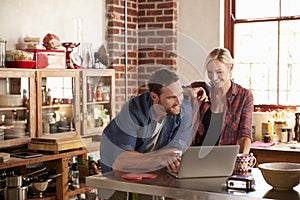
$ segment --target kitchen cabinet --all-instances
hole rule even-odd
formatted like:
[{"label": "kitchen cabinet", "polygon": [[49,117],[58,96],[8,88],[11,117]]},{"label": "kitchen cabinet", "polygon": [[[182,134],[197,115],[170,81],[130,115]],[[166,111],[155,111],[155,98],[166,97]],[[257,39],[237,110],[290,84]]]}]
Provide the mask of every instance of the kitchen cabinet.
[{"label": "kitchen cabinet", "polygon": [[[16,94],[20,96],[22,103],[18,105],[0,106],[0,113],[6,116],[5,123],[20,120],[26,121],[26,134],[16,138],[3,138],[0,142],[0,150],[10,152],[19,149],[19,146],[26,147],[30,142],[32,138],[42,138],[46,136],[59,135],[63,132],[66,134],[79,134],[81,139],[88,138],[100,138],[103,130],[107,124],[115,115],[115,73],[113,69],[23,69],[4,68],[0,70],[0,94]],[[75,149],[58,152],[41,151],[44,155],[41,157],[26,159],[12,157],[8,162],[0,163],[0,169],[19,167],[24,168],[29,164],[40,163],[44,162],[49,163],[55,167],[57,173],[63,172],[63,176],[56,178],[56,199],[66,200],[71,196],[89,191],[93,187],[86,187],[82,183],[79,189],[72,191],[68,190],[68,159],[72,156],[77,156],[86,159],[89,152],[96,151],[96,149],[74,148]],[[3,129],[7,129],[8,125],[4,123]],[[100,145],[97,141],[97,147]]]},{"label": "kitchen cabinet", "polygon": [[0,124],[0,149],[11,148],[15,146],[26,145],[30,140],[30,138],[35,137],[36,129],[36,90],[35,77],[36,71],[34,70],[10,69],[6,68],[2,68],[0,71],[0,117],[1,115]]},{"label": "kitchen cabinet", "polygon": [[37,85],[37,137],[42,137],[43,135],[59,133],[64,132],[75,132],[79,134],[80,128],[80,89],[79,80],[80,70],[73,70],[69,69],[65,70],[57,69],[45,69],[43,70],[37,70],[36,78],[37,82],[36,87]]},{"label": "kitchen cabinet", "polygon": [[101,136],[101,134],[106,125],[114,118],[115,114],[115,73],[114,69],[85,69],[81,71],[82,99],[81,106],[82,112],[82,122],[81,137],[94,137]]}]

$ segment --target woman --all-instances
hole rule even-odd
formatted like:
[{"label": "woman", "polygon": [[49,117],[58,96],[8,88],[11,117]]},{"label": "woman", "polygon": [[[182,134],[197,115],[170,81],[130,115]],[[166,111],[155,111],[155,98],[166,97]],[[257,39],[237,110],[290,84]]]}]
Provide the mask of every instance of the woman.
[{"label": "woman", "polygon": [[[229,51],[224,48],[214,48],[209,54],[206,60],[205,65],[210,82],[206,85],[209,98],[208,102],[200,101],[200,116],[202,116],[197,133],[195,137],[192,145],[219,145],[240,144],[240,153],[249,154],[251,143],[251,139],[253,103],[253,96],[251,91],[233,82],[232,77],[233,63],[233,59]],[[201,82],[194,82],[191,87],[196,87]]]}]

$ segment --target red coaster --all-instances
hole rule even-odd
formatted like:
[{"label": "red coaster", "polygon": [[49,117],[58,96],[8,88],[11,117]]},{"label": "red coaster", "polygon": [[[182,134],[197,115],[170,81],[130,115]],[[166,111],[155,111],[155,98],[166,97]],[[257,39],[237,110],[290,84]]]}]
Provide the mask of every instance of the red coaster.
[{"label": "red coaster", "polygon": [[157,175],[156,174],[146,173],[140,173],[136,172],[138,173],[127,173],[122,175],[121,177],[127,180],[142,180],[143,178],[146,179],[152,179],[157,177]]}]

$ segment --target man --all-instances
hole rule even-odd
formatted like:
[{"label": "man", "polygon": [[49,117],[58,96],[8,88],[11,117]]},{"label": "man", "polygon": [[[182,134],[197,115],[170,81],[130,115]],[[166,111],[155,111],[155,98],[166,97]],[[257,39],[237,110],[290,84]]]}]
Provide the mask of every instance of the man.
[{"label": "man", "polygon": [[115,117],[105,129],[102,136],[100,149],[101,165],[103,173],[113,170],[126,171],[151,171],[166,167],[171,171],[176,172],[180,163],[179,154],[182,150],[190,145],[192,134],[192,108],[191,103],[188,99],[184,97],[182,86],[176,73],[166,68],[162,68],[157,71],[150,77],[148,85],[149,91],[137,96],[125,103],[118,116]]}]

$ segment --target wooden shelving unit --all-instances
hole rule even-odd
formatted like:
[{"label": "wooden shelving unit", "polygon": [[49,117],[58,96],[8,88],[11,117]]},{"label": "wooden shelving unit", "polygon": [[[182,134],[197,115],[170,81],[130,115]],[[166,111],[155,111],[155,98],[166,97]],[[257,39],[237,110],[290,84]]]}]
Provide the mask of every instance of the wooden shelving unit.
[{"label": "wooden shelving unit", "polygon": [[[77,150],[72,150],[61,153],[55,154],[45,154],[41,157],[40,157],[25,159],[20,158],[12,157],[11,158],[8,162],[0,164],[0,169],[4,169],[16,167],[24,167],[29,164],[32,164],[46,162],[53,162],[56,167],[56,173],[63,173],[63,175],[59,177],[56,178],[56,199],[59,200],[68,200],[70,196],[72,196],[83,193],[89,191],[93,189],[92,187],[85,187],[85,183],[81,183],[80,188],[73,191],[69,190],[68,185],[68,174],[69,170],[68,165],[68,159],[73,156],[78,156],[82,157],[86,159],[88,151],[88,150],[84,149],[81,149]],[[48,198],[46,199],[50,198],[52,197],[46,197]]]}]

